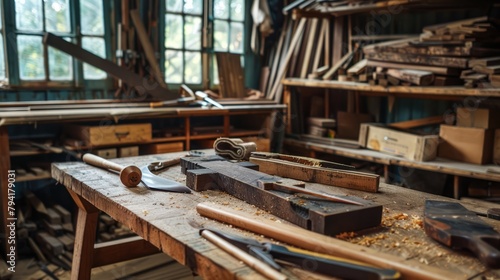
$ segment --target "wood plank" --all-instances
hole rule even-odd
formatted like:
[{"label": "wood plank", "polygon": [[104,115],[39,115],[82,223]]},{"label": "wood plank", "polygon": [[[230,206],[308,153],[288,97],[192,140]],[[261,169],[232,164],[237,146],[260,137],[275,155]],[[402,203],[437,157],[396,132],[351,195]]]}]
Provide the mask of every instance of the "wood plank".
[{"label": "wood plank", "polygon": [[[318,19],[315,18],[311,19],[311,20],[308,32],[309,32],[307,41],[306,42],[305,53],[304,55],[302,68],[300,73],[300,77],[302,78],[306,78],[310,68],[311,62],[311,57],[313,53],[313,47],[318,47],[316,46],[320,45],[316,40],[317,31],[316,33],[318,23]],[[320,51],[316,49],[316,53],[320,53]]]},{"label": "wood plank", "polygon": [[416,70],[394,69],[388,69],[387,71],[387,75],[394,77],[400,80],[409,82],[413,84],[424,86],[431,85],[434,79],[434,75],[432,72],[426,71]]},{"label": "wood plank", "polygon": [[[285,73],[291,58],[296,47],[303,32],[306,21],[303,17],[300,21],[296,31],[293,36],[292,41],[288,50],[285,57],[284,61],[281,65],[277,73],[276,80],[279,81],[284,78]],[[273,99],[278,102],[282,101],[281,100],[281,95],[277,93],[279,85],[282,83],[277,81],[272,88],[270,92],[269,99]]]},{"label": "wood plank", "polygon": [[500,65],[500,56],[496,56],[498,57],[492,57],[477,59],[471,59],[469,62],[469,67],[471,68],[475,66],[482,66],[486,67],[489,66],[493,66]]},{"label": "wood plank", "polygon": [[406,69],[418,70],[431,72],[435,74],[446,75],[459,75],[461,69],[458,68],[446,67],[431,66],[402,63],[387,62],[383,61],[368,60],[367,66],[381,67],[385,68]]},{"label": "wood plank", "polygon": [[359,61],[354,65],[347,70],[347,73],[351,75],[358,75],[364,71],[366,69],[367,63],[368,62],[367,59],[363,59]]},{"label": "wood plank", "polygon": [[[159,249],[154,246],[137,235],[132,237],[105,242],[98,243],[94,245],[92,268],[110,264],[154,254],[160,252]],[[130,250],[130,248],[134,248],[134,250]]]},{"label": "wood plank", "polygon": [[479,73],[488,74],[500,74],[500,65],[490,66],[483,66],[477,65],[472,68],[472,69],[477,72]]},{"label": "wood plank", "polygon": [[254,157],[250,157],[250,162],[254,163],[259,165],[259,171],[272,175],[310,182],[319,183],[327,185],[371,192],[378,192],[379,176],[360,172],[341,170],[337,170],[328,168],[314,167],[282,160],[278,159],[266,159]]},{"label": "wood plank", "polygon": [[412,54],[391,53],[383,52],[375,52],[366,54],[366,58],[372,60],[402,63],[410,64],[427,65],[443,67],[447,67],[458,68],[464,69],[468,67],[468,58],[453,57],[431,56]]},{"label": "wood plank", "polygon": [[439,115],[440,116],[435,116],[418,119],[411,120],[392,123],[388,124],[388,126],[400,129],[409,129],[417,127],[425,126],[430,125],[440,124],[444,122],[444,120],[443,116]]},{"label": "wood plank", "polygon": [[324,80],[329,80],[333,78],[336,73],[343,65],[348,59],[352,58],[352,57],[356,51],[356,50],[354,51],[349,53],[345,55],[335,64],[331,67],[329,71],[325,73],[325,75],[321,78]]}]

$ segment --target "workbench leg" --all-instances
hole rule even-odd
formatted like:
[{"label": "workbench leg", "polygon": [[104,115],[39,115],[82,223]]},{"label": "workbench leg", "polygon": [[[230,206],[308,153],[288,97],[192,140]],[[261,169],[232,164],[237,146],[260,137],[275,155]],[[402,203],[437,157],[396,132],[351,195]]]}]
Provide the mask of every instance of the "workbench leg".
[{"label": "workbench leg", "polygon": [[460,183],[461,183],[460,177],[455,175],[454,177],[453,188],[453,197],[456,199],[460,199],[461,195]]},{"label": "workbench leg", "polygon": [[69,189],[69,192],[78,207],[78,215],[76,229],[74,248],[71,277],[72,280],[81,280],[90,279],[93,262],[94,248],[99,210],[80,196]]},{"label": "workbench leg", "polygon": [[390,179],[390,172],[389,167],[391,166],[387,165],[384,165],[384,181],[386,184],[390,184],[391,180]]},{"label": "workbench leg", "polygon": [[1,219],[0,226],[1,224],[0,234],[1,238],[0,242],[1,246],[1,254],[5,257],[8,252],[7,247],[7,236],[6,232],[8,219],[13,217],[9,216],[7,211],[9,192],[9,174],[16,174],[14,173],[9,173],[10,167],[10,157],[9,144],[8,131],[6,126],[0,126],[0,150],[2,151],[0,154],[0,194]]}]

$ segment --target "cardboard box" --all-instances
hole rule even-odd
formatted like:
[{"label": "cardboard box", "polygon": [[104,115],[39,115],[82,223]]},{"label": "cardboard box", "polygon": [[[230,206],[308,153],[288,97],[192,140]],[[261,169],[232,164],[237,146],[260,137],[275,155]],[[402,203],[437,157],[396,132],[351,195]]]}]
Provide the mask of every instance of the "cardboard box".
[{"label": "cardboard box", "polygon": [[446,125],[441,125],[439,135],[441,139],[438,150],[438,156],[441,157],[458,161],[476,164],[483,164],[490,163],[492,158],[493,136],[493,130],[481,128],[465,127]]},{"label": "cardboard box", "polygon": [[468,108],[458,107],[456,114],[456,125],[463,127],[474,127],[478,128],[491,129],[500,128],[500,111],[496,110],[480,108]]},{"label": "cardboard box", "polygon": [[365,114],[353,113],[339,111],[337,114],[337,126],[336,137],[338,138],[356,140],[359,138],[360,126],[363,123],[369,123],[374,121],[373,116],[369,114]]},{"label": "cardboard box", "polygon": [[151,124],[147,123],[143,124],[136,124],[114,125],[92,126],[70,125],[65,127],[65,132],[69,137],[80,140],[82,141],[84,145],[108,145],[128,143],[136,143],[147,142],[152,139],[152,129]]},{"label": "cardboard box", "polygon": [[493,162],[496,164],[500,165],[500,129],[496,129],[495,132],[493,148]]},{"label": "cardboard box", "polygon": [[411,160],[420,161],[430,161],[436,158],[438,143],[439,145],[439,136],[435,135],[417,135],[406,131],[402,131],[390,128],[377,124],[369,124],[365,123],[360,125],[359,142],[360,146],[390,154],[404,157]]}]

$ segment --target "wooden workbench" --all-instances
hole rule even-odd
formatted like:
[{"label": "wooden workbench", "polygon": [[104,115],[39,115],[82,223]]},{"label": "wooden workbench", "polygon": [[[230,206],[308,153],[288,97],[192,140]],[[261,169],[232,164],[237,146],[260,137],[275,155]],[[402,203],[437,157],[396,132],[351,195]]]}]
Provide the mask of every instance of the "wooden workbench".
[{"label": "wooden workbench", "polygon": [[[216,228],[261,240],[266,238],[200,216],[196,211],[196,205],[202,202],[208,202],[228,208],[234,211],[253,215],[255,219],[286,223],[244,202],[218,191],[208,191],[189,194],[171,193],[146,189],[143,185],[133,188],[125,188],[120,182],[116,174],[79,162],[53,163],[52,175],[57,181],[65,185],[80,208],[78,218],[73,268],[73,279],[88,279],[90,275],[90,267],[119,259],[107,258],[102,250],[93,259],[96,221],[99,210],[104,211],[119,222],[127,226],[145,240],[204,278],[209,279],[264,279],[259,274],[199,236],[198,231],[192,224]],[[361,232],[345,234],[339,237],[360,247],[369,247],[382,255],[393,255],[404,260],[412,260],[421,264],[424,271],[431,268],[443,271],[443,275],[451,275],[457,279],[480,279],[484,276],[499,279],[500,270],[489,270],[474,257],[466,252],[455,252],[438,244],[426,236],[422,228],[423,207],[425,199],[453,200],[447,198],[381,183],[378,193],[368,193],[316,184],[306,184],[310,188],[339,195],[355,195],[384,205],[382,226]],[[183,153],[163,154],[117,159],[118,163],[142,166],[154,161],[175,158],[187,154]],[[180,171],[180,166],[175,166],[160,175],[181,182],[185,182],[185,177]],[[131,256],[141,249],[151,250],[144,241],[141,247],[126,247],[127,255]],[[461,203],[471,210],[483,210],[481,205],[468,202]],[[498,230],[500,226],[500,221],[484,219]],[[307,274],[298,274],[300,278],[316,279],[319,275]],[[294,273],[304,273],[294,268]],[[115,252],[111,256],[121,255]]]}]

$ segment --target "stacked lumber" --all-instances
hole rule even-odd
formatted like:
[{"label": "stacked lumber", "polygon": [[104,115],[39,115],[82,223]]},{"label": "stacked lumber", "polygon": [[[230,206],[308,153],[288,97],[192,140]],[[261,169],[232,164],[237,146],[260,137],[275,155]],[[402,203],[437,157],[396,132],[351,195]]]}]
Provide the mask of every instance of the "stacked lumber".
[{"label": "stacked lumber", "polygon": [[314,136],[323,137],[327,135],[327,134],[331,135],[335,134],[333,130],[336,126],[336,120],[334,119],[327,118],[309,117],[308,119],[307,117],[308,130],[308,134]]},{"label": "stacked lumber", "polygon": [[392,85],[411,85],[430,86],[464,85],[468,87],[485,87],[498,86],[500,70],[500,30],[497,26],[499,20],[486,17],[470,19],[425,27],[422,34],[418,37],[384,42],[367,46],[363,48],[364,55],[367,60],[367,65],[375,68],[371,84],[378,84],[383,86]]},{"label": "stacked lumber", "polygon": [[[19,254],[21,260],[27,257],[36,259],[40,267],[52,267],[51,271],[67,271],[71,270],[72,261],[75,238],[74,226],[72,213],[64,207],[58,204],[54,204],[50,206],[46,205],[32,192],[26,190],[25,197],[26,203],[21,203],[18,205],[28,205],[17,210],[17,215],[16,242]],[[103,213],[99,215],[99,225],[97,235],[97,241],[109,241],[132,236],[133,232],[119,224],[107,215]]]}]

